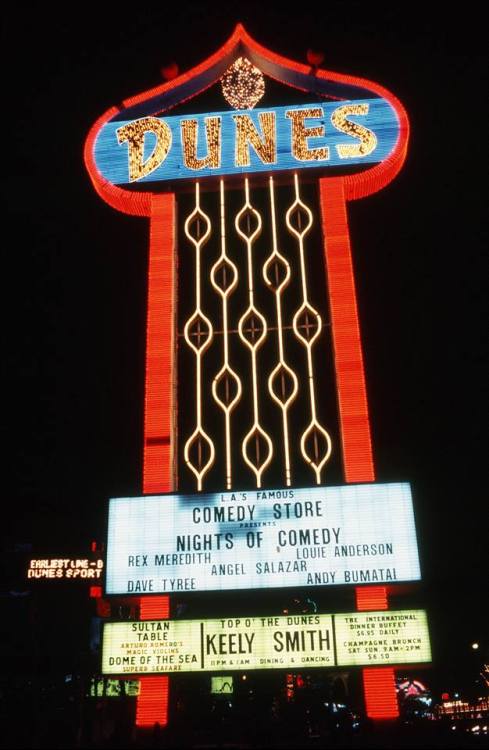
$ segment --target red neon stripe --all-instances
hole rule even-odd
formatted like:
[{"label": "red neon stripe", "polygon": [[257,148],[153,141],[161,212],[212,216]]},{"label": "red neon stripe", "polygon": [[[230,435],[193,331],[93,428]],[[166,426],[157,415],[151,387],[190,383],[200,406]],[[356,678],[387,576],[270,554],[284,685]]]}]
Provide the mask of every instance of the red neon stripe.
[{"label": "red neon stripe", "polygon": [[149,620],[168,619],[170,615],[170,603],[169,596],[165,595],[164,596],[144,597],[140,598],[140,620]]},{"label": "red neon stripe", "polygon": [[364,691],[367,715],[371,718],[376,719],[392,719],[397,718],[399,714],[395,684],[394,668],[363,668]]},{"label": "red neon stripe", "polygon": [[173,273],[174,263],[173,256],[175,232],[175,202],[173,193],[153,196],[150,232],[150,244],[148,278],[147,329],[145,403],[143,481],[143,494],[151,494],[170,491],[172,487],[172,458],[171,454],[173,365],[172,361],[173,339]]},{"label": "red neon stripe", "polygon": [[345,478],[346,482],[367,482],[375,479],[361,344],[346,209],[343,178],[319,179],[322,221],[332,329]]},{"label": "red neon stripe", "polygon": [[[151,727],[158,723],[164,727],[168,722],[169,684],[169,679],[167,675],[154,677],[141,677],[140,682],[140,691],[137,699],[136,712],[136,725],[140,727]],[[170,608],[168,596],[157,596],[155,597],[143,597],[140,601],[140,620],[165,619],[169,617]]]},{"label": "red neon stripe", "polygon": [[[367,716],[373,719],[381,720],[398,718],[399,714],[398,703],[395,680],[395,673],[393,668],[366,668],[362,670],[365,701]],[[359,611],[388,609],[388,603],[387,588],[382,586],[374,587],[356,587],[356,604]]]},{"label": "red neon stripe", "polygon": [[366,587],[358,587],[355,589],[356,597],[356,607],[358,611],[363,611],[388,610],[388,599],[387,588],[383,586],[368,586]]},{"label": "red neon stripe", "polygon": [[136,726],[141,727],[153,727],[157,722],[161,727],[165,726],[168,722],[169,680],[167,676],[160,677],[144,677],[140,679],[140,691],[137,698],[136,713]]},{"label": "red neon stripe", "polygon": [[[173,358],[173,260],[175,229],[175,202],[173,194],[153,196],[152,203],[148,276],[146,368],[144,426],[143,493],[148,494],[171,491],[172,486],[172,459],[171,455]],[[157,723],[164,727],[168,723],[169,676],[141,677],[136,709],[136,725],[140,727],[153,726]],[[170,614],[170,601],[168,596],[142,597],[140,603],[140,620],[167,619]]]}]

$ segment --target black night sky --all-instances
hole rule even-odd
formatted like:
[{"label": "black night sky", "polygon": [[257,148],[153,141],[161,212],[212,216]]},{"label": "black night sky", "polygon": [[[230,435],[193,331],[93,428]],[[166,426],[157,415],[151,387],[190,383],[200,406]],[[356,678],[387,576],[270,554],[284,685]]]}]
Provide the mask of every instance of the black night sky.
[{"label": "black night sky", "polygon": [[[146,265],[149,223],[111,210],[94,192],[82,162],[82,149],[90,126],[108,107],[161,82],[160,66],[174,59],[185,72],[222,46],[240,20],[258,42],[292,59],[305,62],[308,47],[325,51],[325,68],[378,81],[399,97],[407,109],[412,129],[408,158],[401,173],[386,190],[348,206],[378,481],[411,481],[424,580],[419,602],[430,614],[436,671],[425,679],[439,689],[454,684],[468,657],[472,640],[487,641],[487,443],[486,172],[486,66],[481,21],[465,2],[460,15],[426,14],[405,4],[323,3],[319,15],[312,4],[297,16],[274,3],[216,4],[185,2],[179,11],[119,9],[116,5],[80,6],[59,15],[45,4],[27,10],[21,5],[4,12],[4,157],[8,165],[4,178],[3,278],[6,295],[4,361],[13,380],[4,393],[9,418],[5,423],[4,451],[8,482],[3,484],[4,556],[11,560],[15,544],[31,542],[35,550],[73,549],[73,555],[86,554],[91,539],[103,539],[107,498],[141,493]],[[2,593],[11,588],[8,565]]]}]

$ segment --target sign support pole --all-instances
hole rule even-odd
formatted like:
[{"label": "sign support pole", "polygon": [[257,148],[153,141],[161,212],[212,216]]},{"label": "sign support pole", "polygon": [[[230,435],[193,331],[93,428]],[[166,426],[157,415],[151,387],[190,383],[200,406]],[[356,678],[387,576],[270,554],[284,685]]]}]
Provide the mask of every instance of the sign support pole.
[{"label": "sign support pole", "polygon": [[[174,367],[173,357],[174,347],[173,336],[174,298],[175,194],[152,195],[148,276],[145,401],[144,420],[143,494],[153,494],[171,491],[174,487],[172,444],[174,405],[173,371]],[[165,726],[168,722],[169,676],[140,677],[140,693],[137,699],[136,726],[142,727]],[[170,596],[165,596],[140,597],[140,620],[168,619],[170,615]]]},{"label": "sign support pole", "polygon": [[[375,477],[364,370],[346,206],[344,178],[320,178],[319,183],[324,249],[331,319],[345,481],[349,483],[375,481]],[[393,719],[399,715],[393,668],[362,669],[367,715],[372,719]],[[388,609],[387,587],[356,587],[357,610]]]}]

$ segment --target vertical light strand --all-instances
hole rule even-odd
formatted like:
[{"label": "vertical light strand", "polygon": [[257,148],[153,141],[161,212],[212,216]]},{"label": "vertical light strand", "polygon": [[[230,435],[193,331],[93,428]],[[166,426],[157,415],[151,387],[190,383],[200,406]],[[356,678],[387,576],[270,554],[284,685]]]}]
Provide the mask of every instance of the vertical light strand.
[{"label": "vertical light strand", "polygon": [[290,487],[292,480],[290,458],[290,449],[288,419],[288,411],[298,392],[298,382],[296,374],[287,364],[284,357],[282,310],[282,294],[290,282],[291,274],[290,265],[278,250],[274,186],[273,177],[269,176],[270,209],[272,232],[272,251],[263,268],[263,275],[265,282],[275,295],[277,326],[277,336],[279,355],[279,361],[269,377],[268,384],[269,391],[273,399],[281,409],[284,452],[285,478],[285,485]]},{"label": "vertical light strand", "polygon": [[[340,423],[345,479],[349,483],[375,481],[375,477],[364,372],[347,217],[343,178],[320,178],[319,183],[326,272],[329,295]],[[398,715],[398,711],[393,669],[374,668],[363,670],[364,690],[368,715],[374,718],[390,718]],[[359,609],[371,596],[381,603],[385,596],[385,610],[388,607],[386,587],[356,587],[356,593]]]},{"label": "vertical light strand", "polygon": [[226,458],[225,471],[225,482],[227,490],[232,487],[231,425],[231,414],[241,398],[242,388],[240,379],[229,364],[229,336],[228,313],[228,300],[238,283],[238,271],[236,266],[227,255],[226,246],[225,200],[224,181],[220,179],[220,215],[221,253],[216,262],[212,267],[210,276],[211,284],[221,297],[221,301],[223,328],[222,334],[223,340],[223,365],[213,380],[212,387],[212,393],[215,400],[224,413],[225,421],[225,454]]},{"label": "vertical light strand", "polygon": [[[215,457],[215,450],[213,442],[202,426],[202,414],[203,410],[202,395],[202,359],[205,352],[213,341],[213,329],[211,321],[206,317],[201,308],[201,250],[211,234],[211,223],[209,218],[202,210],[200,204],[200,187],[197,181],[195,187],[195,208],[187,218],[184,227],[186,236],[194,246],[195,252],[195,307],[193,313],[187,321],[184,328],[184,339],[195,355],[196,374],[195,379],[196,397],[195,401],[196,417],[196,426],[193,432],[187,440],[184,447],[184,458],[188,467],[196,477],[198,491],[202,490],[203,478],[213,465]],[[194,464],[191,454],[192,449],[197,449],[197,460]],[[206,446],[208,451],[207,461],[202,455]]]},{"label": "vertical light strand", "polygon": [[[174,363],[174,290],[175,198],[173,194],[153,196],[152,203],[148,273],[145,398],[144,414],[143,494],[148,494],[171,491],[174,487],[171,453],[172,449],[174,393],[173,381]],[[158,723],[163,727],[168,723],[169,677],[165,676],[140,678],[140,690],[136,704],[136,726],[148,727]],[[140,619],[167,619],[170,614],[170,601],[168,596],[144,597],[140,599]]]},{"label": "vertical light strand", "polygon": [[[255,306],[254,299],[253,244],[260,234],[262,227],[261,214],[250,204],[249,185],[248,178],[245,178],[245,202],[235,219],[235,227],[238,234],[246,243],[247,251],[248,293],[248,307],[240,319],[238,326],[238,333],[241,339],[250,350],[252,375],[253,421],[252,426],[242,442],[242,453],[244,460],[254,473],[257,487],[261,487],[262,475],[272,460],[273,454],[273,444],[269,436],[260,424],[258,387],[257,354],[267,335],[267,325],[264,317]],[[252,219],[256,222],[254,230],[252,226]]]},{"label": "vertical light strand", "polygon": [[[289,232],[295,236],[298,242],[302,293],[302,304],[295,314],[293,320],[293,327],[294,333],[306,349],[311,420],[301,437],[300,445],[303,458],[314,470],[317,484],[321,484],[321,471],[330,457],[332,448],[331,436],[317,420],[315,384],[312,349],[320,334],[322,327],[322,320],[317,310],[310,304],[308,295],[304,240],[313,225],[313,214],[306,204],[300,199],[298,174],[294,172],[294,181],[295,199],[286,214],[286,224]],[[308,454],[307,447],[308,439],[313,442],[313,457]]]}]

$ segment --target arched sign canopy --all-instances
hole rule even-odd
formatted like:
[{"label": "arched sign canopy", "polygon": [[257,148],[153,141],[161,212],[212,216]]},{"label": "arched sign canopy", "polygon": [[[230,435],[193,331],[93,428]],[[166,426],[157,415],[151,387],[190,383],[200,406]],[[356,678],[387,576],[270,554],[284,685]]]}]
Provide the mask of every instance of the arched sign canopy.
[{"label": "arched sign canopy", "polygon": [[[182,180],[308,169],[315,169],[322,177],[344,175],[346,199],[354,199],[370,194],[386,185],[398,172],[404,161],[408,136],[408,120],[404,109],[398,100],[384,88],[367,80],[317,69],[288,60],[257,44],[239,23],[232,36],[215,54],[193,69],[173,80],[123,102],[122,107],[109,109],[92,127],[85,146],[85,160],[95,188],[110,205],[129,214],[150,215],[151,197],[156,193],[174,190]],[[233,102],[233,109],[203,114],[174,115],[172,110],[216,83],[243,61],[259,77],[268,77],[313,96],[314,101],[290,106],[254,107],[254,100],[246,109]]]}]

